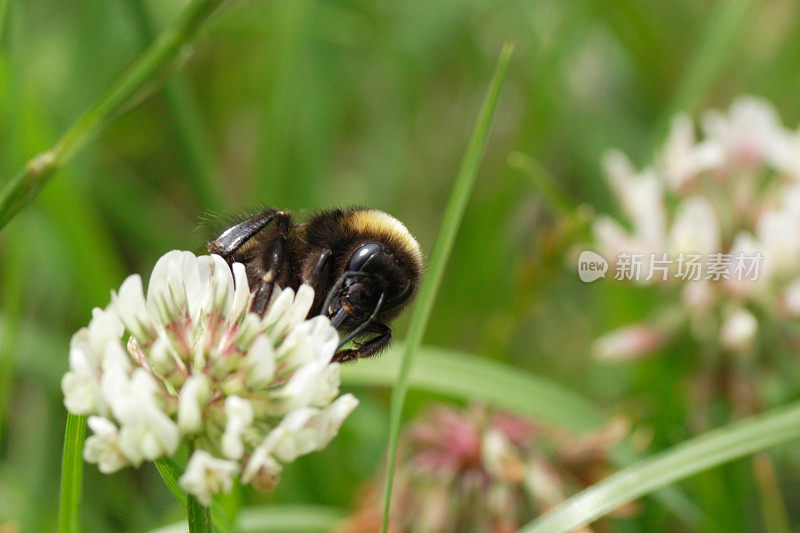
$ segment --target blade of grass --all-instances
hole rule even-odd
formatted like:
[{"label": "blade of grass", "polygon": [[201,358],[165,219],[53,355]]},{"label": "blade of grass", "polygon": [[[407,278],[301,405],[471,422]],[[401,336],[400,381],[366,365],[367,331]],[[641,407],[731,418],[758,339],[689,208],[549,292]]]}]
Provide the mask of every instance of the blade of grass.
[{"label": "blade of grass", "polygon": [[548,533],[572,531],[587,525],[624,504],[657,489],[729,461],[757,452],[800,437],[800,402],[796,402],[787,407],[772,410],[762,415],[750,418],[707,433],[676,446],[623,470],[580,492],[520,530],[525,533]]},{"label": "blade of grass", "polygon": [[62,464],[59,513],[59,523],[58,530],[62,533],[79,532],[80,511],[82,496],[83,469],[82,450],[86,429],[86,417],[69,413],[67,419]]},{"label": "blade of grass", "polygon": [[33,199],[55,173],[60,169],[113,119],[117,112],[148,83],[153,83],[166,66],[178,57],[186,44],[224,0],[193,0],[137,61],[74,123],[53,147],[35,156],[13,177],[7,182],[0,193],[0,230],[21,209]]},{"label": "blade of grass", "polygon": [[206,506],[202,505],[195,497],[190,494],[187,497],[187,510],[188,524],[190,533],[211,533],[212,529],[211,524],[211,518],[210,509]]},{"label": "blade of grass", "polygon": [[397,384],[393,390],[391,400],[389,446],[383,513],[382,532],[387,532],[397,444],[399,433],[402,409],[408,388],[408,381],[413,362],[414,354],[421,343],[439,286],[478,170],[513,48],[510,43],[506,43],[503,48],[461,167],[457,176],[433,246],[426,278],[422,285],[410,323]]},{"label": "blade of grass", "polygon": [[171,459],[165,458],[161,458],[154,461],[156,467],[167,487],[183,506],[187,506],[187,500],[186,495],[179,485],[178,480],[181,474],[182,474],[180,468]]},{"label": "blade of grass", "polygon": [[[421,345],[416,351],[416,362],[407,379],[410,388],[441,394],[470,401],[479,401],[493,407],[554,424],[576,433],[580,433],[597,429],[609,420],[600,408],[563,385],[520,370],[505,364],[459,351]],[[401,353],[405,350],[403,344],[390,347],[390,352],[378,360],[353,363],[342,366],[341,373],[343,383],[350,385],[392,387],[398,380]]]}]

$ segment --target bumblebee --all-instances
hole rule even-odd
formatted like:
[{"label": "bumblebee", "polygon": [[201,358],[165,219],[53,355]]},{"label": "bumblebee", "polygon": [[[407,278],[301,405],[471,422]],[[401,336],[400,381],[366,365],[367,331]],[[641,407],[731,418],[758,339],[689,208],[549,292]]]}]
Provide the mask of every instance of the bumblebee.
[{"label": "bumblebee", "polygon": [[[221,255],[229,264],[236,262],[244,264],[253,296],[251,310],[261,315],[265,312],[275,286],[297,289],[303,283],[315,289],[315,300],[308,316],[324,315],[330,318],[332,326],[346,333],[333,357],[333,361],[344,362],[372,356],[387,346],[391,338],[391,330],[388,325],[414,298],[423,270],[423,258],[418,243],[404,225],[394,217],[376,209],[355,207],[326,210],[315,214],[303,223],[295,224],[290,212],[273,209],[265,210],[230,227],[206,245],[209,253]],[[357,338],[364,338],[363,342],[355,342],[356,348],[342,350],[343,346]]]}]

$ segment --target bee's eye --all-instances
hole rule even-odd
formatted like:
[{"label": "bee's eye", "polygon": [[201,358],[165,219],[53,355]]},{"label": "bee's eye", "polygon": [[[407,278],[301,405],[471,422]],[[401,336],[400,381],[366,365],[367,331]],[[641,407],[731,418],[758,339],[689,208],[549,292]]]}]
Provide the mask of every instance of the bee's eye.
[{"label": "bee's eye", "polygon": [[360,246],[353,254],[347,266],[347,271],[362,271],[368,262],[376,255],[383,251],[383,247],[379,242],[371,241]]}]

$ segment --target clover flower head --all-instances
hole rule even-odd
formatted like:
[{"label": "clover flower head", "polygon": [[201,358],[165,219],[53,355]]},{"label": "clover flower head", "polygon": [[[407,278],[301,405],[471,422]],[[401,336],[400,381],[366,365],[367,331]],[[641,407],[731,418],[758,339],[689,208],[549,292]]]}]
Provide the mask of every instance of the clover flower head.
[{"label": "clover flower head", "polygon": [[263,318],[249,311],[251,296],[243,264],[229,266],[219,255],[195,256],[189,252],[171,251],[160,258],[153,269],[145,296],[140,275],[128,276],[105,309],[95,309],[88,325],[74,334],[70,342],[69,370],[62,379],[65,407],[74,414],[89,415],[88,424],[92,432],[85,442],[84,459],[106,473],[174,454],[183,442],[193,450],[180,484],[206,506],[217,492],[230,491],[235,475],[263,489],[274,487],[284,463],[326,447],[358,402],[351,394],[339,395],[339,365],[330,362],[340,339],[326,316],[306,319],[314,299],[313,289],[304,285],[297,290],[277,288]]},{"label": "clover flower head", "polygon": [[[779,334],[787,347],[799,341],[790,327],[778,326],[800,316],[800,129],[791,130],[783,126],[776,110],[768,102],[750,96],[736,99],[727,111],[708,111],[697,124],[686,114],[676,117],[664,146],[658,151],[652,165],[638,171],[621,152],[614,152],[606,157],[606,175],[625,219],[621,222],[602,214],[593,220],[594,247],[610,264],[615,278],[633,280],[658,287],[669,299],[644,322],[625,325],[598,338],[593,345],[595,355],[607,361],[630,360],[650,355],[672,339],[690,340],[703,353],[720,353],[720,358],[698,357],[692,406],[697,422],[708,418],[711,403],[718,393],[730,397],[733,410],[744,416],[768,398],[768,385],[788,377],[775,371],[796,355],[787,350],[762,350],[771,333]],[[635,277],[620,276],[623,256],[628,261],[634,255],[639,257],[641,269]],[[654,266],[659,259],[668,264],[657,276]]]},{"label": "clover flower head", "polygon": [[[600,215],[593,221],[594,243],[612,265],[622,252],[669,259],[669,275],[648,276],[646,264],[640,277],[643,282],[678,290],[681,311],[695,323],[691,333],[703,342],[714,342],[731,353],[752,350],[759,328],[752,309],[763,309],[779,318],[800,317],[799,297],[800,277],[800,132],[784,128],[775,109],[766,101],[751,97],[740,97],[727,112],[709,111],[700,122],[700,136],[696,134],[694,121],[684,114],[675,118],[667,140],[650,167],[638,171],[623,154],[614,151],[606,157],[606,175],[628,224]],[[631,359],[656,349],[675,323],[647,324],[615,332],[599,340],[594,350],[607,359]],[[691,254],[701,258],[705,270],[697,277],[679,266]],[[743,256],[751,258],[746,267],[751,276],[743,276],[736,259]],[[715,259],[726,263],[722,275],[710,275]]]},{"label": "clover flower head", "polygon": [[[627,434],[627,424],[616,422],[594,433],[577,438],[562,430],[517,416],[475,405],[462,409],[437,404],[416,418],[404,431],[399,442],[397,468],[393,492],[394,503],[389,520],[389,530],[394,532],[431,531],[516,531],[533,517],[563,501],[571,494],[609,472],[610,468],[606,453]],[[336,533],[352,533],[378,530],[381,522],[382,482],[369,486],[355,513],[335,528]]]}]

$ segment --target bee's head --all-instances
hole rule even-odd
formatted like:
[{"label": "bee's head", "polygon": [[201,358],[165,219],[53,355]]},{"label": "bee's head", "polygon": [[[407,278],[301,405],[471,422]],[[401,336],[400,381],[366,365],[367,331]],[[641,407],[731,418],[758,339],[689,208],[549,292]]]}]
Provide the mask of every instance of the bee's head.
[{"label": "bee's head", "polygon": [[415,276],[412,270],[395,255],[387,244],[376,240],[369,240],[358,245],[352,253],[328,294],[323,305],[323,313],[330,317],[333,327],[355,328],[379,316],[384,316],[397,310],[407,302],[415,290]]}]

